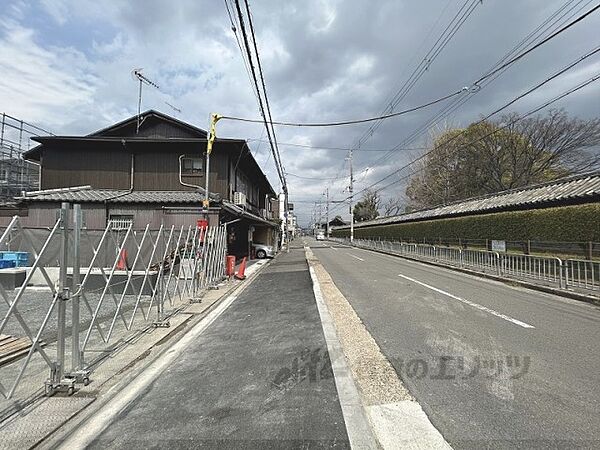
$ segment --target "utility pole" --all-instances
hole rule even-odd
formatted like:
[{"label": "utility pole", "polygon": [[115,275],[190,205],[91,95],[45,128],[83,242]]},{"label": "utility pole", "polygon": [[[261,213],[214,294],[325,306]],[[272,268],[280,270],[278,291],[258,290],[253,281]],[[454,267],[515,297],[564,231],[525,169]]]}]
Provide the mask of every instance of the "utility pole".
[{"label": "utility pole", "polygon": [[319,202],[319,220],[318,224],[319,226],[319,230],[323,229],[322,228],[322,198]]},{"label": "utility pole", "polygon": [[349,210],[351,218],[350,227],[350,242],[353,243],[354,237],[354,226],[353,203],[353,150],[350,148],[349,155],[350,180],[349,190],[350,194],[350,206]]},{"label": "utility pole", "polygon": [[213,112],[210,116],[210,121],[209,132],[207,140],[206,153],[205,181],[205,194],[203,204],[203,208],[206,208],[207,217],[208,219],[208,210],[210,201],[209,194],[209,179],[210,159],[210,155],[212,151],[214,141],[216,137],[216,123],[223,117]]},{"label": "utility pole", "polygon": [[286,252],[290,252],[290,243],[289,222],[288,224],[289,218],[289,205],[288,201],[289,199],[288,195],[287,186],[284,179],[283,187],[284,191],[284,231],[286,247]]},{"label": "utility pole", "polygon": [[327,187],[326,190],[326,238],[329,239],[329,187]]}]

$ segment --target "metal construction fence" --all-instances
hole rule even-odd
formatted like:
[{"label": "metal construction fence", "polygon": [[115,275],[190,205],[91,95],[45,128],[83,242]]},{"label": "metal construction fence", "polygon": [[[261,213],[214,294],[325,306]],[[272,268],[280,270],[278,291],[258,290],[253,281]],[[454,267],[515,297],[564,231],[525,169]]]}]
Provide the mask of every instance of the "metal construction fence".
[{"label": "metal construction fence", "polygon": [[103,355],[138,327],[169,326],[169,317],[186,303],[197,298],[201,291],[225,280],[225,263],[227,244],[225,225],[213,227],[161,227],[157,230],[134,231],[132,225],[110,222],[104,230],[90,231],[82,227],[81,206],[64,203],[54,226],[48,230],[32,230],[22,227],[19,218],[15,216],[0,237],[0,250],[26,252],[30,256],[25,266],[3,271],[3,275],[10,275],[12,287],[4,277],[0,286],[0,338],[15,337],[25,338],[29,344],[14,357],[0,355],[0,394],[7,399],[13,397],[21,382],[32,372],[40,374],[43,369],[51,374],[42,383],[48,395],[58,391],[74,392],[76,383],[88,384],[91,374],[91,369]]},{"label": "metal construction fence", "polygon": [[396,241],[357,239],[351,244],[349,238],[330,238],[331,241],[368,249],[378,250],[407,257],[440,263],[484,273],[488,273],[503,277],[525,280],[566,290],[575,290],[594,295],[600,295],[600,261],[594,261],[578,259],[563,259],[556,257],[548,257],[456,248]]}]

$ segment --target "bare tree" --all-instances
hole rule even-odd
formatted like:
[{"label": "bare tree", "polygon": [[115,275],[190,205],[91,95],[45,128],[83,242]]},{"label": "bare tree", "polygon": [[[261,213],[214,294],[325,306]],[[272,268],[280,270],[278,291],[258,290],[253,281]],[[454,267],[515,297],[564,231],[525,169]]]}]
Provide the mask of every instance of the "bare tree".
[{"label": "bare tree", "polygon": [[594,169],[600,165],[600,119],[584,120],[570,117],[562,110],[551,110],[546,115],[521,119],[517,113],[503,116],[498,122],[486,122],[473,124],[463,130],[447,130],[435,139],[427,155],[420,163],[408,184],[406,192],[412,207],[421,208],[528,185],[558,178],[570,174]]},{"label": "bare tree", "polygon": [[404,209],[404,203],[400,197],[391,197],[382,205],[383,211],[383,216],[392,216],[400,214]]}]

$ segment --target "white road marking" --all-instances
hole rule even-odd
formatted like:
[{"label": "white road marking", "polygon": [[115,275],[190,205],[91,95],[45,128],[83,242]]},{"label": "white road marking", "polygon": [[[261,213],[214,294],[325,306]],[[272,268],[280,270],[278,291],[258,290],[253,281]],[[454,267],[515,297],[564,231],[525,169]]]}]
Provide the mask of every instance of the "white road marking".
[{"label": "white road marking", "polygon": [[349,253],[346,253],[350,256],[358,260],[363,261],[365,260],[361,258]]},{"label": "white road marking", "polygon": [[329,247],[333,250],[336,250],[337,252],[337,249],[335,247],[331,246]]},{"label": "white road marking", "polygon": [[413,401],[405,400],[400,402],[366,406],[367,411],[375,432],[383,449],[427,449],[452,450],[451,446],[446,442],[441,434],[433,425],[419,404]]},{"label": "white road marking", "polygon": [[442,294],[466,304],[473,307],[486,312],[520,326],[524,328],[529,328],[534,329],[535,327],[531,325],[503,314],[491,309],[486,307],[462,298],[417,280],[407,276],[400,274],[398,276],[418,284],[434,291]]}]

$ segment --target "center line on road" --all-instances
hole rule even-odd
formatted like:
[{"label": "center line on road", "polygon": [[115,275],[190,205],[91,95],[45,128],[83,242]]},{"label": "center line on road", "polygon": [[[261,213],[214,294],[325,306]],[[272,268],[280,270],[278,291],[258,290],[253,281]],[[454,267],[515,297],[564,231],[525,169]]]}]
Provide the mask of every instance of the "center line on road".
[{"label": "center line on road", "polygon": [[520,326],[524,328],[529,328],[534,329],[535,327],[531,325],[508,316],[486,307],[462,298],[427,284],[417,280],[401,274],[397,275],[434,291],[442,294],[478,309],[489,313],[493,315],[513,323]]},{"label": "center line on road", "polygon": [[350,256],[358,260],[363,261],[365,260],[361,258],[356,256],[349,253],[346,253]]}]

